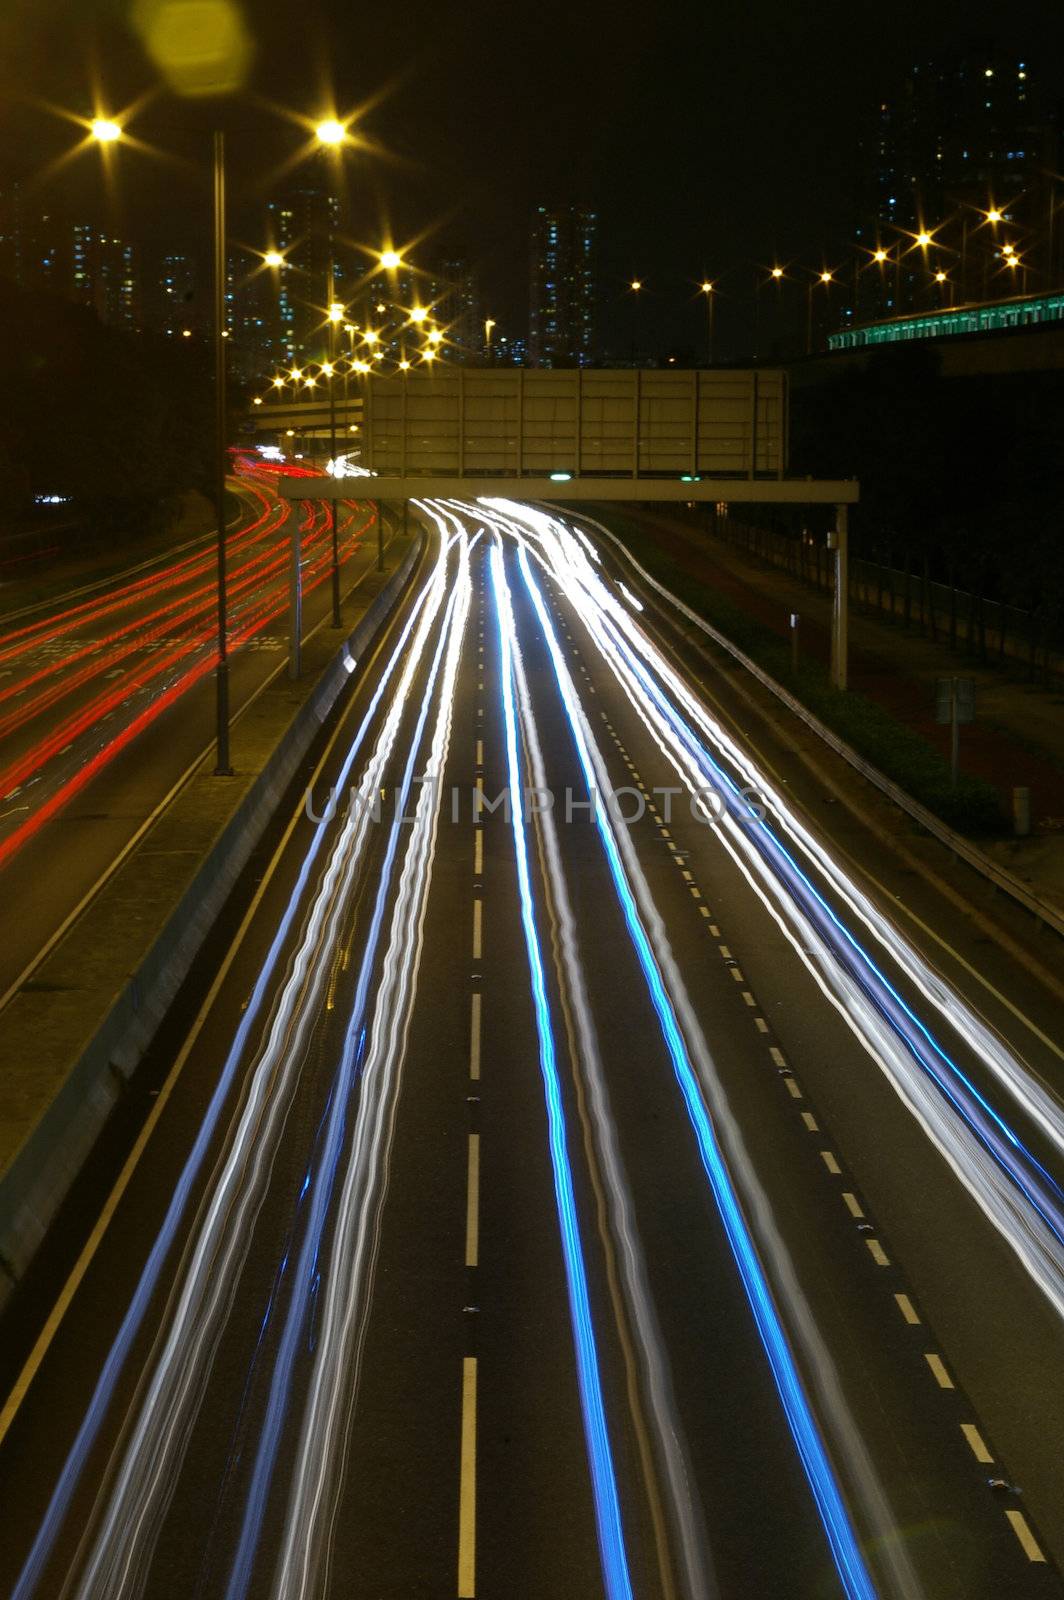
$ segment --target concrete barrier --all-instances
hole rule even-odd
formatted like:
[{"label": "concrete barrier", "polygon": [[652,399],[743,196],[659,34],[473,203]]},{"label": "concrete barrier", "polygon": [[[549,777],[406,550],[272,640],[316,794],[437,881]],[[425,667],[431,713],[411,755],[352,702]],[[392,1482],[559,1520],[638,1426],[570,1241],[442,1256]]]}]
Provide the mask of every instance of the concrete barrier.
[{"label": "concrete barrier", "polygon": [[[225,902],[327,717],[405,586],[424,547],[424,536],[413,541],[409,551],[319,676],[283,734],[219,827],[211,845],[143,954],[72,1058],[61,1063],[56,1049],[50,1061],[43,1033],[41,1071],[55,1082],[49,1102],[0,1175],[0,1308],[27,1268],[129,1078],[156,1033]],[[150,870],[144,874],[139,857],[150,850],[154,829],[112,881],[118,886],[127,874],[135,874],[138,900],[143,890],[150,907],[152,888]],[[20,1021],[24,1037],[33,1039],[35,1020],[47,1030],[46,983],[28,1001],[28,1014]],[[93,906],[68,937],[80,932],[91,961]],[[63,1008],[78,1005],[59,992],[50,999],[61,1030]],[[106,959],[106,906],[101,907],[101,961]],[[18,1030],[18,996],[9,1009],[13,1026]]]}]

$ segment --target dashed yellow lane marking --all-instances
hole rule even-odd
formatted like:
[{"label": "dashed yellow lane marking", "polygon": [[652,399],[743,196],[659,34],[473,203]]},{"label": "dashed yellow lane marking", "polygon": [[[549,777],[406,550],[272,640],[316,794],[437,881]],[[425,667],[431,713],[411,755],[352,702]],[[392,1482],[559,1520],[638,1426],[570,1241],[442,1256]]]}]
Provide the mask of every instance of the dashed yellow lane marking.
[{"label": "dashed yellow lane marking", "polygon": [[1045,1563],[1047,1559],[1037,1542],[1023,1513],[1015,1509],[1007,1509],[1005,1514],[1024,1552],[1032,1563]]},{"label": "dashed yellow lane marking", "polygon": [[889,1259],[879,1240],[874,1238],[866,1238],[865,1243],[873,1259],[878,1266],[885,1267],[890,1265]]},{"label": "dashed yellow lane marking", "polygon": [[955,1386],[951,1377],[940,1356],[933,1352],[925,1352],[925,1359],[940,1388],[948,1390],[952,1390]]},{"label": "dashed yellow lane marking", "polygon": [[842,1172],[838,1162],[832,1151],[827,1150],[821,1150],[820,1154],[827,1168],[828,1172],[834,1175],[838,1175]]},{"label": "dashed yellow lane marking", "polygon": [[848,1191],[843,1193],[842,1197],[844,1202],[852,1217],[856,1219],[863,1219],[865,1214],[856,1195]]},{"label": "dashed yellow lane marking", "polygon": [[903,1317],[907,1323],[914,1326],[920,1324],[921,1320],[909,1296],[903,1293],[896,1293],[894,1297]]},{"label": "dashed yellow lane marking", "polygon": [[961,1430],[978,1463],[985,1465],[993,1464],[994,1458],[986,1444],[977,1426],[971,1423],[961,1423]]},{"label": "dashed yellow lane marking", "polygon": [[818,1132],[819,1128],[815,1118],[812,1113],[804,1110],[801,1114],[806,1129],[811,1132]]},{"label": "dashed yellow lane marking", "polygon": [[481,1050],[481,994],[477,992],[471,996],[470,1060],[470,1078],[477,1081],[480,1076]]},{"label": "dashed yellow lane marking", "polygon": [[475,1600],[476,1468],[477,1361],[475,1357],[465,1357],[463,1361],[460,1462],[459,1533],[457,1578],[457,1600]]}]

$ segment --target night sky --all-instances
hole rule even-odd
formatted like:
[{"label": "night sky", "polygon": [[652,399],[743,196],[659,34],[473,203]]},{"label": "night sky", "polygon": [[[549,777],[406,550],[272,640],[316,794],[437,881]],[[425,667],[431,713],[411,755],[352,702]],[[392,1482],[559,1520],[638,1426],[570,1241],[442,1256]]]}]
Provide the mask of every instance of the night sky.
[{"label": "night sky", "polygon": [[[1064,25],[1060,6],[1047,0],[978,7],[904,0],[872,6],[857,0],[815,0],[812,6],[732,0],[706,5],[649,0],[642,7],[543,0],[521,7],[478,0],[451,6],[418,0],[369,4],[248,4],[244,10],[257,47],[246,96],[225,105],[232,173],[233,233],[254,243],[254,188],[299,144],[300,131],[258,102],[273,102],[312,115],[331,98],[340,112],[371,101],[364,126],[380,152],[351,155],[346,165],[353,233],[371,245],[389,228],[400,242],[429,233],[415,254],[462,253],[480,265],[486,312],[499,318],[502,331],[522,332],[527,308],[527,215],[538,201],[587,200],[601,213],[600,281],[607,326],[626,327],[625,282],[636,274],[648,285],[642,311],[656,342],[699,343],[704,308],[694,286],[704,273],[723,274],[722,324],[741,342],[740,318],[758,262],[829,260],[849,236],[856,210],[861,126],[879,97],[890,94],[911,62],[939,51],[988,41],[1023,54],[1054,96],[1064,96]],[[97,82],[106,108],[125,108],[156,79],[127,25],[128,0],[13,0],[0,25],[9,100],[0,158],[6,171],[36,172],[77,134],[32,101],[85,108]],[[187,242],[204,226],[203,177],[122,151],[111,214],[132,239]],[[193,160],[218,106],[159,96],[131,126]],[[107,202],[96,151],[45,188],[81,210],[101,214]]]}]

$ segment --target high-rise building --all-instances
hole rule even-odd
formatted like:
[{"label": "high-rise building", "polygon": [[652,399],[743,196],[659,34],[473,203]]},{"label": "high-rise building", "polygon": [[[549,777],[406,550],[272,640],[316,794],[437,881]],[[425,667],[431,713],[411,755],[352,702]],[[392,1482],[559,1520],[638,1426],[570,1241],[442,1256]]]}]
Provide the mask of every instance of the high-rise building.
[{"label": "high-rise building", "polygon": [[133,330],[139,323],[138,287],[133,246],[91,223],[75,222],[69,228],[69,258],[63,253],[60,257],[60,279],[55,285],[66,297],[95,310],[100,319],[108,325]]},{"label": "high-rise building", "polygon": [[[1009,286],[1007,277],[994,269],[994,246],[1018,238],[1029,242],[1028,263],[1042,281],[1052,281],[1060,258],[1059,227],[1054,226],[1053,170],[1056,162],[1057,128],[1031,62],[992,48],[917,64],[894,97],[879,104],[867,145],[869,188],[859,235],[870,250],[903,241],[899,271],[863,275],[863,297],[878,304],[861,308],[887,314],[921,308],[931,259],[904,247],[905,237],[948,228],[953,259],[948,263],[956,290],[970,300]],[[1000,237],[986,228],[987,213],[997,210],[1008,220]]]},{"label": "high-rise building", "polygon": [[321,187],[304,185],[267,204],[267,247],[282,252],[286,265],[278,270],[276,310],[264,318],[286,358],[320,355],[325,334],[326,299],[329,291],[330,260],[334,266],[334,292],[337,299],[344,299],[344,278],[337,241],[340,229],[340,208],[338,198]]},{"label": "high-rise building", "polygon": [[187,327],[205,331],[208,307],[205,297],[201,297],[198,291],[198,277],[195,259],[185,253],[175,252],[162,256],[150,320],[164,331],[178,335]]},{"label": "high-rise building", "polygon": [[51,210],[20,219],[17,250],[12,240],[12,251],[17,264],[17,280],[26,287],[43,289],[91,309],[108,325],[134,330],[140,323],[139,278],[134,247],[107,229],[86,221],[72,221]]},{"label": "high-rise building", "polygon": [[529,353],[533,366],[568,367],[589,365],[592,359],[595,318],[595,291],[594,262],[597,213],[583,206],[573,205],[550,209],[541,205],[534,214],[531,233]]},{"label": "high-rise building", "polygon": [[451,258],[437,263],[431,274],[429,286],[434,319],[446,333],[448,359],[475,364],[484,360],[484,336],[476,274],[464,259]]},{"label": "high-rise building", "polygon": [[25,261],[24,205],[21,186],[18,180],[10,180],[0,191],[0,274],[20,285],[24,282]]}]

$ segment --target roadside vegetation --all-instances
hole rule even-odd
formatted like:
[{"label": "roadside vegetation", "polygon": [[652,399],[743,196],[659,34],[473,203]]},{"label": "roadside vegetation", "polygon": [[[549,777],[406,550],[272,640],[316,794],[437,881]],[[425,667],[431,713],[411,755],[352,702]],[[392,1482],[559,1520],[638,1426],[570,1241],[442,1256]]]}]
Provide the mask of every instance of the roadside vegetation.
[{"label": "roadside vegetation", "polygon": [[781,684],[846,743],[949,826],[966,835],[984,837],[1002,834],[1005,825],[999,795],[992,785],[980,779],[961,776],[955,789],[951,788],[949,763],[918,734],[896,721],[886,710],[859,693],[835,690],[823,666],[803,661],[796,676],[791,670],[789,646],[764,625],[756,621],[685,571],[657,544],[646,528],[613,509],[595,511],[648,571]]}]

